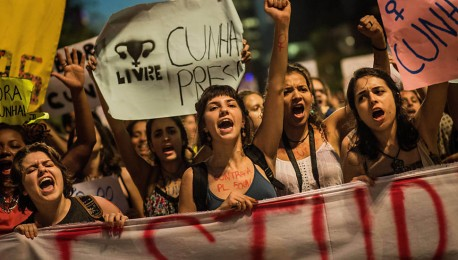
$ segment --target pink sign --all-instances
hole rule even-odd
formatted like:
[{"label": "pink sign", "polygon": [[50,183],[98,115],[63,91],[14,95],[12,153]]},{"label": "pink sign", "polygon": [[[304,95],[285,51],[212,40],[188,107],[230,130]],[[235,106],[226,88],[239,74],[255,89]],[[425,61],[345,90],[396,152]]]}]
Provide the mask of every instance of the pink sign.
[{"label": "pink sign", "polygon": [[383,21],[388,41],[395,61],[396,61],[402,80],[405,89],[410,90],[458,78],[458,0],[418,0],[414,2],[405,0],[378,0],[380,11]]}]

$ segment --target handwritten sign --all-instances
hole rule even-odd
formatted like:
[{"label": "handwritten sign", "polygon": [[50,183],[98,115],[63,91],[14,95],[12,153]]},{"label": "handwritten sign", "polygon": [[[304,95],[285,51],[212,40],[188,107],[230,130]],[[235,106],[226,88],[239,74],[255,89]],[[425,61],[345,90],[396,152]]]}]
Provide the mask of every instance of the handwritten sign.
[{"label": "handwritten sign", "polygon": [[109,231],[99,223],[75,224],[39,229],[39,236],[33,240],[27,240],[21,235],[13,233],[0,237],[0,250],[3,259],[134,259],[234,259],[301,259],[325,260],[330,259],[348,260],[399,259],[458,259],[458,167],[457,163],[450,166],[443,166],[385,179],[370,188],[362,183],[353,183],[262,201],[256,205],[251,213],[241,213],[230,211],[214,211],[128,220],[119,237],[109,237]]},{"label": "handwritten sign", "polygon": [[225,84],[236,88],[243,76],[244,67],[240,60],[240,53],[242,49],[242,25],[231,0],[190,0],[138,5],[113,14],[96,41],[96,52],[99,62],[95,75],[96,80],[114,118],[126,120],[143,119],[191,114],[195,113],[194,105],[204,90],[210,85]]},{"label": "handwritten sign", "polygon": [[[48,112],[53,117],[59,116],[66,113],[73,111],[73,106],[70,91],[61,81],[54,77],[51,77],[46,95],[45,102],[42,106],[42,110]],[[100,105],[95,85],[86,69],[85,71],[85,82],[84,87],[91,110]],[[91,54],[91,52],[94,48],[97,36],[84,41],[68,46],[69,50],[76,49],[79,56],[84,53],[88,59]],[[54,62],[53,71],[63,73],[64,71],[56,55]],[[63,48],[61,48],[56,51],[65,57],[65,53]]]},{"label": "handwritten sign", "polygon": [[123,193],[121,188],[117,177],[113,176],[107,176],[100,179],[79,183],[73,185],[74,190],[72,196],[92,195],[97,196],[103,197],[117,205],[123,213],[126,213],[129,208],[127,200]]},{"label": "handwritten sign", "polygon": [[0,77],[0,122],[15,125],[21,125],[27,122],[32,122],[39,119],[45,119],[49,118],[47,113],[28,113],[29,105],[33,87],[33,83],[29,80],[16,78]]},{"label": "handwritten sign", "polygon": [[0,10],[0,23],[3,27],[0,31],[0,75],[3,76],[30,79],[33,83],[34,87],[30,103],[29,111],[35,111],[42,104],[43,104],[52,68],[53,61],[59,38],[64,14],[65,0],[46,0],[42,1],[26,0],[20,1],[2,1]]},{"label": "handwritten sign", "polygon": [[410,90],[458,78],[458,0],[418,0],[415,5],[411,1],[393,0],[378,0],[379,7],[390,47],[395,60],[400,71],[402,81],[405,89]]}]

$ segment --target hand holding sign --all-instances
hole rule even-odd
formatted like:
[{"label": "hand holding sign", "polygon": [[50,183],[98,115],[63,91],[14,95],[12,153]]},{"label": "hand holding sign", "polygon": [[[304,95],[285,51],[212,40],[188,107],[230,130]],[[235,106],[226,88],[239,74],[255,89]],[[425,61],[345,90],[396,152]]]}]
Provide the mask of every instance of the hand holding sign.
[{"label": "hand holding sign", "polygon": [[242,41],[243,45],[243,49],[241,53],[241,59],[243,63],[246,63],[250,61],[252,57],[251,56],[251,52],[249,51],[250,45],[248,44],[246,39],[243,39]]},{"label": "hand holding sign", "polygon": [[73,90],[82,89],[84,84],[85,79],[84,70],[84,66],[86,58],[84,52],[82,55],[81,60],[79,63],[77,54],[76,49],[72,49],[72,56],[67,47],[65,47],[66,60],[64,60],[62,56],[58,53],[58,58],[64,69],[64,76],[57,72],[52,72],[53,77],[54,76],[64,83],[71,91]]}]

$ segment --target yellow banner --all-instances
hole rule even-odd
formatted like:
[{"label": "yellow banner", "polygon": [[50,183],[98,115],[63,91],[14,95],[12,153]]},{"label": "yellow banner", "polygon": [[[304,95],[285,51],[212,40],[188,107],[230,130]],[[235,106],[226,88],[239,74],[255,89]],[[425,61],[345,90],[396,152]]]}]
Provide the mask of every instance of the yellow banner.
[{"label": "yellow banner", "polygon": [[33,83],[29,80],[25,79],[2,77],[0,80],[0,122],[12,125],[21,125],[27,122],[33,122],[39,119],[48,119],[48,113],[27,113],[33,88]]},{"label": "yellow banner", "polygon": [[19,1],[2,1],[0,4],[0,23],[3,27],[0,31],[0,76],[5,77],[15,77],[31,80],[34,86],[29,111],[36,111],[40,105],[44,103],[45,96],[59,39],[65,8],[65,0],[21,0]]}]

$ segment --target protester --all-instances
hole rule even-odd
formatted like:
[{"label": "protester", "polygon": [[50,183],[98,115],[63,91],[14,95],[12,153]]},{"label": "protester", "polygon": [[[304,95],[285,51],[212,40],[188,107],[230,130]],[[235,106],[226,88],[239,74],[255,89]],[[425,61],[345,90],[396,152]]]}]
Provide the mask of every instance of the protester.
[{"label": "protester", "polygon": [[[76,183],[80,182],[96,180],[108,176],[115,176],[118,180],[123,194],[126,198],[130,209],[125,214],[130,218],[134,218],[143,217],[143,203],[142,198],[128,171],[121,164],[121,158],[116,148],[115,141],[111,132],[107,127],[103,126],[98,117],[94,114],[94,119],[96,135],[96,144],[95,144],[90,158],[83,170],[75,174]],[[69,137],[68,148],[70,149],[73,145],[74,135],[72,131]]]},{"label": "protester", "polygon": [[[283,190],[277,189],[277,195],[284,195],[307,191],[320,188],[343,184],[343,173],[340,160],[341,143],[351,129],[351,124],[353,120],[351,112],[347,107],[339,109],[322,121],[317,111],[317,105],[313,101],[322,101],[320,95],[314,99],[315,92],[313,83],[309,73],[304,67],[298,64],[289,64],[287,71],[286,84],[284,91],[284,130],[282,142],[279,146],[276,164],[276,176],[287,188]],[[364,16],[359,22],[357,28],[361,33],[370,38],[374,51],[374,66],[389,71],[387,52],[380,51],[385,44],[384,31],[374,16]]]},{"label": "protester", "polygon": [[147,120],[134,120],[130,121],[127,127],[127,130],[131,139],[131,143],[138,155],[139,155],[152,166],[154,163],[152,153],[148,145],[147,139],[146,128]]},{"label": "protester", "polygon": [[317,105],[313,103],[314,92],[310,75],[306,68],[296,63],[289,63],[287,67],[287,74],[285,79],[284,96],[284,113],[282,141],[277,151],[276,170],[276,178],[285,185],[285,190],[277,189],[278,196],[302,192],[319,188],[342,184],[343,180],[339,156],[339,146],[343,135],[341,130],[347,117],[345,108],[340,109],[323,121],[317,112]]},{"label": "protester", "polygon": [[403,108],[400,93],[391,77],[383,71],[370,68],[363,68],[356,71],[348,86],[347,97],[350,106],[357,120],[356,136],[343,142],[342,158],[345,182],[360,180],[372,184],[375,178],[433,165],[438,161],[437,138],[438,127],[446,100],[447,88],[447,83],[437,84],[428,88],[427,97],[411,122]]},{"label": "protester", "polygon": [[[31,213],[30,211],[20,212],[17,207],[18,200],[17,187],[12,183],[10,174],[13,158],[18,151],[26,145],[39,141],[44,141],[47,131],[43,124],[36,124],[19,126],[15,126],[4,124],[0,124],[0,167],[2,172],[0,186],[0,234],[11,232],[15,226],[24,221]],[[78,139],[72,149],[64,155],[62,162],[72,174],[78,172],[86,163],[90,155],[96,139],[95,136],[92,118],[83,86],[84,82],[84,68],[85,58],[84,53],[79,63],[75,48],[71,54],[65,47],[65,59],[58,53],[58,58],[64,69],[64,75],[54,72],[51,74],[66,85],[70,90],[75,113]]]},{"label": "protester", "polygon": [[11,172],[12,178],[14,184],[19,184],[19,190],[17,194],[19,197],[19,210],[24,211],[27,209],[34,211],[32,215],[14,229],[28,238],[32,239],[38,235],[37,228],[71,223],[88,222],[92,222],[98,220],[104,220],[112,227],[114,226],[119,228],[123,227],[126,218],[116,206],[109,201],[101,197],[94,196],[71,197],[72,189],[71,176],[73,175],[68,173],[66,167],[62,164],[60,155],[51,147],[43,143],[34,143],[23,148],[17,152],[14,158]]},{"label": "protester", "polygon": [[330,91],[328,87],[325,83],[324,80],[318,77],[312,77],[311,79],[313,88],[315,93],[315,102],[320,109],[325,118],[326,118],[332,114],[335,110],[335,109],[331,104],[329,100],[329,97],[331,97]]},{"label": "protester", "polygon": [[241,98],[244,103],[245,108],[247,109],[249,118],[251,123],[251,128],[252,132],[251,135],[253,138],[253,136],[257,130],[260,125],[262,120],[263,114],[264,104],[263,106],[264,101],[262,96],[259,92],[251,91],[245,91],[238,93],[238,94],[240,98]]},{"label": "protester", "polygon": [[[228,86],[210,86],[203,93],[196,105],[199,137],[200,142],[212,148],[212,154],[206,161],[195,167],[187,169],[183,177],[180,196],[179,213],[219,209],[219,210],[234,209],[238,211],[250,210],[258,200],[275,197],[275,192],[267,177],[266,171],[254,164],[253,160],[246,156],[243,146],[250,137],[250,124],[244,105],[234,89]],[[266,13],[270,15],[275,22],[274,40],[267,87],[267,93],[264,113],[262,123],[254,137],[253,144],[260,152],[261,156],[267,163],[270,169],[274,169],[277,144],[266,140],[275,141],[279,139],[282,131],[282,87],[284,83],[287,60],[288,32],[291,9],[289,1],[277,1],[273,2],[266,0],[264,6]],[[197,180],[203,181],[199,187],[193,186]]]},{"label": "protester", "polygon": [[[457,153],[457,149],[451,148],[452,136],[454,134],[453,129],[453,120],[448,114],[443,112],[440,122],[439,127],[437,142],[440,157],[443,161],[455,153]],[[420,96],[416,90],[405,90],[400,92],[403,106],[407,113],[410,118],[414,118],[416,114],[419,110],[422,102]]]},{"label": "protester", "polygon": [[[101,104],[115,138],[116,143],[122,158],[126,166],[144,201],[144,214],[146,217],[167,215],[177,213],[181,180],[183,173],[189,165],[185,157],[185,152],[188,145],[187,134],[179,117],[172,117],[153,119],[148,120],[146,128],[147,138],[150,149],[153,154],[154,162],[153,166],[149,164],[138,155],[132,145],[127,131],[122,121],[113,118],[108,112],[108,106],[99,90],[99,86],[96,84]],[[91,75],[97,66],[97,59],[92,55],[87,68]]]}]

